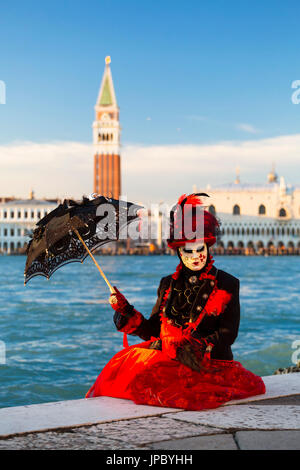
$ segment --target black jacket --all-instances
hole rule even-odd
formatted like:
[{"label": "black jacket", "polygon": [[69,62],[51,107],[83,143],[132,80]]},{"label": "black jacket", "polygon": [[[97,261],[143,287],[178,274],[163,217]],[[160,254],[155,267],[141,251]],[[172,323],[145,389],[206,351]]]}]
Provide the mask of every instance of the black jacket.
[{"label": "black jacket", "polygon": [[[205,316],[193,336],[199,338],[203,338],[209,343],[213,343],[213,348],[211,352],[211,357],[217,359],[232,360],[233,358],[231,347],[237,337],[240,319],[239,286],[239,280],[225,271],[218,270],[213,266],[210,272],[216,275],[218,289],[224,290],[233,295],[232,296],[223,313],[218,316]],[[161,325],[159,312],[165,291],[169,288],[172,276],[170,275],[161,279],[157,294],[157,299],[149,319],[144,318],[141,324],[132,334],[139,337],[144,340],[148,340],[152,337],[158,338],[160,335],[160,329]],[[115,314],[115,322],[118,329],[122,329],[126,321],[125,317]]]}]

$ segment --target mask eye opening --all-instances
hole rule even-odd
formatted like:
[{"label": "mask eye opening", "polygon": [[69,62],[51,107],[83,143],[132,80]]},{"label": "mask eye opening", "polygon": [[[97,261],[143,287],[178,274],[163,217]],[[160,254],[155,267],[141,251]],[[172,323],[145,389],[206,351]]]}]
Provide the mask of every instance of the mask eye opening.
[{"label": "mask eye opening", "polygon": [[203,251],[204,251],[205,246],[204,245],[202,246],[196,250],[191,249],[187,249],[183,247],[182,250],[183,253],[190,254],[195,253],[199,253]]},{"label": "mask eye opening", "polygon": [[193,250],[184,248],[183,247],[182,251],[187,254],[192,254],[193,252]]}]

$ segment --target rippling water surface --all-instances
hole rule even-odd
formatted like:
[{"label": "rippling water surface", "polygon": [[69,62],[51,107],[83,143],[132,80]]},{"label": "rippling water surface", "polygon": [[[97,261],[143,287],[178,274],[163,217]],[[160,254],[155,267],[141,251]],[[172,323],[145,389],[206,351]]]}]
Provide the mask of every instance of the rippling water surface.
[{"label": "rippling water surface", "polygon": [[[49,281],[41,277],[33,278],[24,288],[23,277],[25,257],[10,257],[0,256],[0,339],[6,348],[6,364],[0,364],[0,407],[82,398],[108,360],[122,348],[122,335],[116,331],[112,320],[113,312],[107,301],[109,292],[92,261],[88,259],[82,264],[73,263],[58,270]],[[292,342],[300,337],[300,314],[299,293],[300,277],[298,257],[228,257],[217,256],[214,265],[239,277],[241,284],[241,321],[239,335],[233,347],[234,357],[253,372],[262,375],[272,374],[276,368],[291,365]],[[178,257],[157,256],[96,257],[108,277],[128,298],[131,303],[147,317],[153,307],[160,278],[174,271]],[[128,338],[131,344],[141,341],[135,338]]]}]

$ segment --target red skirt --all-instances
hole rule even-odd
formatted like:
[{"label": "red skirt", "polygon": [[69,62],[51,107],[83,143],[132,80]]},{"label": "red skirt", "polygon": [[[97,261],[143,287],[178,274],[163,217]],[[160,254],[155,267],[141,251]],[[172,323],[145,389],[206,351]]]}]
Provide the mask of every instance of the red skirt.
[{"label": "red skirt", "polygon": [[244,368],[239,362],[235,361],[210,359],[205,357],[202,364],[203,368],[199,373],[175,360],[171,359],[161,351],[148,348],[151,341],[142,343],[125,348],[115,355],[104,368],[93,385],[87,393],[86,398],[101,396],[107,396],[132,400],[137,404],[197,410],[215,408],[228,401],[236,399],[241,399],[265,393],[265,385],[261,378]]}]

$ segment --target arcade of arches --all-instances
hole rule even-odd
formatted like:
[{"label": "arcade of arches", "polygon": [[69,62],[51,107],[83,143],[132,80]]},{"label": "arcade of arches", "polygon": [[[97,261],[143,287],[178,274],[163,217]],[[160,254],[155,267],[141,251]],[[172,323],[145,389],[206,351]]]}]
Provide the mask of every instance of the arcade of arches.
[{"label": "arcade of arches", "polygon": [[290,241],[285,244],[281,241],[275,242],[271,241],[271,240],[266,243],[260,240],[256,242],[251,240],[247,242],[239,241],[235,243],[233,241],[229,241],[225,243],[221,240],[211,249],[212,253],[218,254],[237,255],[300,255],[300,241],[296,243],[294,241]]}]

